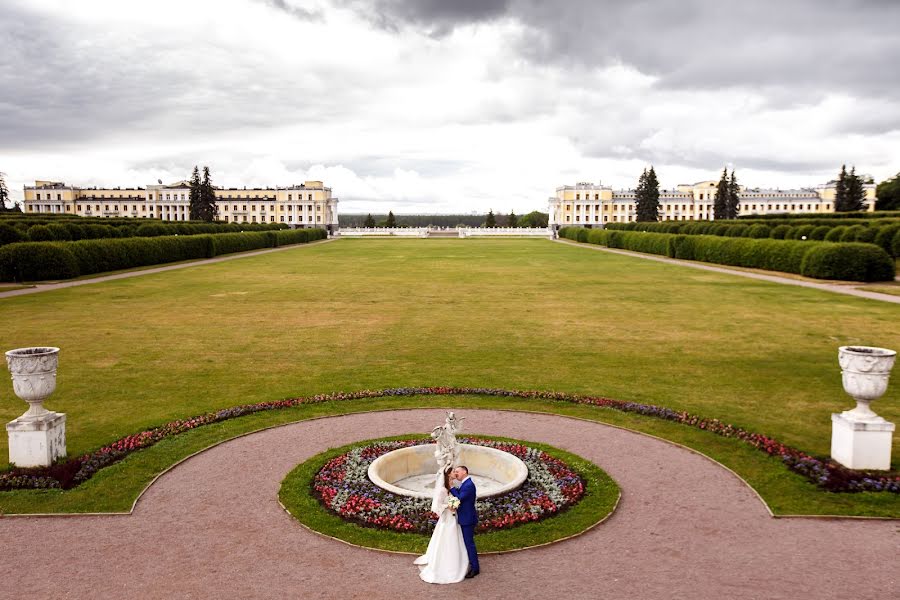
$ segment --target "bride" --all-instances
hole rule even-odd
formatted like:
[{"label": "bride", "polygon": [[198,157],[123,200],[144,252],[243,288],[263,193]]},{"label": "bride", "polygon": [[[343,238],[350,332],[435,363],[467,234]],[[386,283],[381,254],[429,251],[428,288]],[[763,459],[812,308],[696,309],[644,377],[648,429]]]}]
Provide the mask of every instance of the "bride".
[{"label": "bride", "polygon": [[468,569],[468,558],[462,535],[455,512],[448,507],[448,501],[450,486],[450,468],[445,471],[436,473],[435,489],[430,510],[439,516],[425,555],[418,557],[413,563],[420,566],[420,578],[428,583],[447,584],[463,581]]}]

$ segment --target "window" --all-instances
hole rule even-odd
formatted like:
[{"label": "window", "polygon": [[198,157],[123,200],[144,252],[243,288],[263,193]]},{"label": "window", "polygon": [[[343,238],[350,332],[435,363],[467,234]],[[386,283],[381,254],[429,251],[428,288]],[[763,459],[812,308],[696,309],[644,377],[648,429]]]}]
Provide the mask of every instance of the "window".
[{"label": "window", "polygon": [[280,218],[280,221],[283,222],[285,221],[285,218],[283,214]]},{"label": "window", "polygon": [[226,215],[224,218],[224,220],[227,224],[229,221],[229,216]]},{"label": "window", "polygon": [[242,205],[242,210],[245,211],[247,210],[247,206],[246,205]]},{"label": "window", "polygon": [[57,196],[57,201],[60,201],[61,199],[61,194],[58,193]]},{"label": "window", "polygon": [[288,194],[287,198],[289,202],[290,201],[292,200],[292,194]]},{"label": "window", "polygon": [[273,215],[271,216],[270,217],[270,222],[274,222],[275,220],[275,216]]},{"label": "window", "polygon": [[309,193],[311,194],[308,194],[308,200],[311,201],[313,200],[313,194]]},{"label": "window", "polygon": [[575,199],[578,200],[580,199],[580,194],[578,193],[576,193],[576,195]]},{"label": "window", "polygon": [[595,198],[595,200],[599,200],[599,193],[597,193],[596,192],[594,200]]}]

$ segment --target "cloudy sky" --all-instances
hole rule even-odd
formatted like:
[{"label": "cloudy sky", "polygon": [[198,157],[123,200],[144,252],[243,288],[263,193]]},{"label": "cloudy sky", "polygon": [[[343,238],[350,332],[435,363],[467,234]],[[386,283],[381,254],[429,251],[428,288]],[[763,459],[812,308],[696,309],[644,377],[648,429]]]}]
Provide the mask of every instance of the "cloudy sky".
[{"label": "cloudy sky", "polygon": [[632,188],[642,168],[653,163],[664,187],[711,178],[726,164],[735,166],[741,184],[784,187],[814,185],[833,177],[844,161],[881,180],[900,171],[900,0],[557,0],[176,0],[130,1],[0,0],[0,164],[15,200],[21,198],[23,185],[36,179],[62,180],[75,185],[137,185],[185,178],[194,164],[210,164],[216,185],[287,185],[317,178],[332,186],[344,212],[542,211],[556,186],[583,180]]}]

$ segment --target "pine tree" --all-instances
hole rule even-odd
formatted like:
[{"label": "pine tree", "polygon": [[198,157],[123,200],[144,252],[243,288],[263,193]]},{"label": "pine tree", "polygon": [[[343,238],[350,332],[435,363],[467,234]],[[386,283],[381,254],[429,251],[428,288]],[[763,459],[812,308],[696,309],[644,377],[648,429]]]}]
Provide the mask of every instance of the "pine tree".
[{"label": "pine tree", "polygon": [[215,191],[211,181],[209,166],[204,166],[203,173],[203,179],[200,188],[199,215],[199,219],[208,222],[214,221],[217,217],[218,208],[217,210]]},{"label": "pine tree", "polygon": [[367,214],[366,218],[365,218],[363,226],[366,228],[374,228],[376,224],[374,219],[371,214]]},{"label": "pine tree", "polygon": [[491,228],[496,227],[496,222],[495,217],[491,209],[486,217],[485,223],[485,227],[487,227]]},{"label": "pine tree", "polygon": [[737,219],[740,211],[740,189],[736,179],[734,168],[732,170],[728,186],[728,194],[726,206],[726,219]]},{"label": "pine tree", "polygon": [[727,168],[725,168],[719,181],[714,201],[714,220],[727,219],[729,192],[729,184],[727,174]]},{"label": "pine tree", "polygon": [[397,227],[396,219],[392,211],[389,211],[386,222],[386,227],[391,228]]},{"label": "pine tree", "polygon": [[640,177],[636,192],[636,221],[643,222],[654,222],[659,220],[659,184],[653,165],[649,171],[645,169]]},{"label": "pine tree", "polygon": [[515,211],[511,211],[508,217],[507,227],[514,228],[518,226],[518,219],[514,212]]},{"label": "pine tree", "polygon": [[15,210],[12,208],[7,209],[6,203],[9,198],[9,193],[7,185],[5,181],[5,173],[0,172],[0,212],[5,212]]},{"label": "pine tree", "polygon": [[849,211],[847,199],[847,177],[846,166],[842,164],[842,168],[837,181],[835,190],[834,211],[837,212],[844,212]]},{"label": "pine tree", "polygon": [[846,206],[848,211],[860,211],[865,209],[865,191],[862,178],[856,175],[855,170],[855,166],[853,166],[850,173],[847,177],[846,182]]},{"label": "pine tree", "polygon": [[198,167],[195,164],[190,181],[189,204],[189,216],[190,220],[200,220],[201,202],[201,181]]}]

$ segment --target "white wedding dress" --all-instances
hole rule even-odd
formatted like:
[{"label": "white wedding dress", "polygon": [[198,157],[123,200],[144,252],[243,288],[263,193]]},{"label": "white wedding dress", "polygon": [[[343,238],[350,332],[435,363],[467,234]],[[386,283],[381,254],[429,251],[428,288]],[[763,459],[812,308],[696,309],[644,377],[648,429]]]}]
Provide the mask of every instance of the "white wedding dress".
[{"label": "white wedding dress", "polygon": [[444,487],[442,473],[437,473],[431,509],[439,518],[425,554],[415,559],[414,563],[420,567],[420,578],[429,583],[444,584],[457,583],[464,579],[468,569],[468,557],[456,515],[447,508],[448,492]]}]

